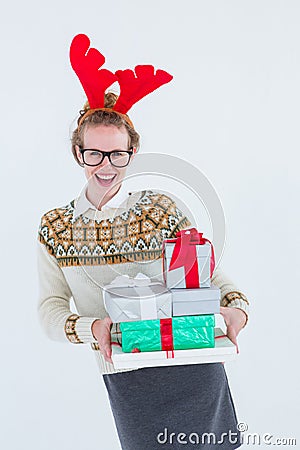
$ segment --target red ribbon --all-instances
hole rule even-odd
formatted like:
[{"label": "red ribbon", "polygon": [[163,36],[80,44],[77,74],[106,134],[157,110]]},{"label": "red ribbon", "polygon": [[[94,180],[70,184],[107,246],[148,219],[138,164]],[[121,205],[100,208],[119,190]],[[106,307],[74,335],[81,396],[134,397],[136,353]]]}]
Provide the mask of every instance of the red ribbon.
[{"label": "red ribbon", "polygon": [[200,233],[194,228],[184,230],[178,231],[176,234],[176,239],[168,239],[164,241],[170,243],[175,241],[175,245],[170,263],[169,270],[172,270],[180,267],[184,267],[186,286],[186,288],[199,288],[199,277],[197,256],[196,249],[196,245],[203,245],[208,242],[211,246],[210,272],[210,276],[212,276],[215,265],[214,250],[210,241],[203,237],[203,233]]},{"label": "red ribbon", "polygon": [[161,344],[162,350],[166,350],[167,358],[174,358],[174,350],[173,337],[172,322],[172,318],[167,318],[165,319],[160,319],[160,324]]}]

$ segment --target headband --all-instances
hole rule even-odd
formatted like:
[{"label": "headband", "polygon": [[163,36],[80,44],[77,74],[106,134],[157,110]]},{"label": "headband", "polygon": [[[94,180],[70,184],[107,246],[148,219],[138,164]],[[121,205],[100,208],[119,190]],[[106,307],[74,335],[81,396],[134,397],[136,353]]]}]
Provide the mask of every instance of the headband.
[{"label": "headband", "polygon": [[[135,71],[130,69],[122,70],[118,70],[114,73],[106,69],[100,69],[105,62],[105,57],[96,49],[90,47],[90,40],[85,34],[78,34],[73,39],[70,48],[70,61],[72,67],[79,79],[87,97],[90,109],[80,118],[78,125],[78,129],[86,117],[98,110],[103,110],[112,111],[120,115],[133,127],[132,123],[126,114],[132,106],[147,95],[163,85],[171,81],[174,77],[167,72],[158,69],[155,74],[153,65],[139,65],[135,67]],[[116,81],[120,84],[120,94],[113,108],[105,108],[105,90]]]},{"label": "headband", "polygon": [[114,112],[121,116],[129,125],[130,127],[134,128],[132,121],[130,120],[128,116],[119,112],[118,112],[111,108],[107,108],[103,107],[103,108],[90,109],[86,110],[84,114],[79,118],[78,123],[78,129],[80,128],[83,122],[87,117],[91,115],[95,112],[101,110],[110,112]]}]

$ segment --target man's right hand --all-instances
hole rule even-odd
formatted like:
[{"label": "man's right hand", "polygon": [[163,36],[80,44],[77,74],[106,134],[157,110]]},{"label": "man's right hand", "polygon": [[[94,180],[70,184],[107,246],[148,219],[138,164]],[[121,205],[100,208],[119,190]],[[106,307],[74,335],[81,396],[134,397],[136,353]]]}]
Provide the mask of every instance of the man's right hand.
[{"label": "man's right hand", "polygon": [[111,329],[112,321],[109,316],[102,320],[99,319],[93,322],[92,327],[92,332],[99,345],[100,350],[104,357],[106,361],[112,363],[111,354],[112,354],[111,345]]}]

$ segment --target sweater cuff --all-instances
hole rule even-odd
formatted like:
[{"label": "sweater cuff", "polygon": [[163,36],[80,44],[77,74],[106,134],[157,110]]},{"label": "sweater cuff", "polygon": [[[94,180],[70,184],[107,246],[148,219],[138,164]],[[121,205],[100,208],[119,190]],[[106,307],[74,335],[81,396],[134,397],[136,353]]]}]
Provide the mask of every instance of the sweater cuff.
[{"label": "sweater cuff", "polygon": [[92,325],[95,320],[98,320],[98,318],[93,318],[89,317],[79,316],[77,314],[73,314],[67,318],[65,325],[65,333],[68,339],[72,343],[98,343],[94,336],[92,332]]},{"label": "sweater cuff", "polygon": [[245,327],[248,321],[249,309],[249,302],[247,298],[243,293],[239,292],[230,292],[223,297],[221,304],[223,306],[231,307],[240,309],[245,312],[246,316],[246,321],[244,325],[244,327]]}]

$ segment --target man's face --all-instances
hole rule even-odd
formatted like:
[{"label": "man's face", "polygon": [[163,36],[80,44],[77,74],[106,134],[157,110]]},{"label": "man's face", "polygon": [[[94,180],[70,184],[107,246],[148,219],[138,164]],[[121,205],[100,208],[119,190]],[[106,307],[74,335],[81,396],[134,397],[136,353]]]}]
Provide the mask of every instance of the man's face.
[{"label": "man's face", "polygon": [[[109,162],[108,157],[105,157],[101,164],[96,166],[92,166],[84,165],[85,175],[88,181],[87,195],[90,201],[97,199],[104,199],[107,201],[112,198],[119,188],[121,183],[125,176],[127,167],[115,167]],[[84,149],[89,149],[100,150],[108,152],[119,150],[128,151],[128,147],[129,137],[125,127],[119,128],[112,126],[97,125],[88,127],[87,128],[84,135]],[[79,161],[83,162],[84,161],[77,145],[76,150]]]}]

